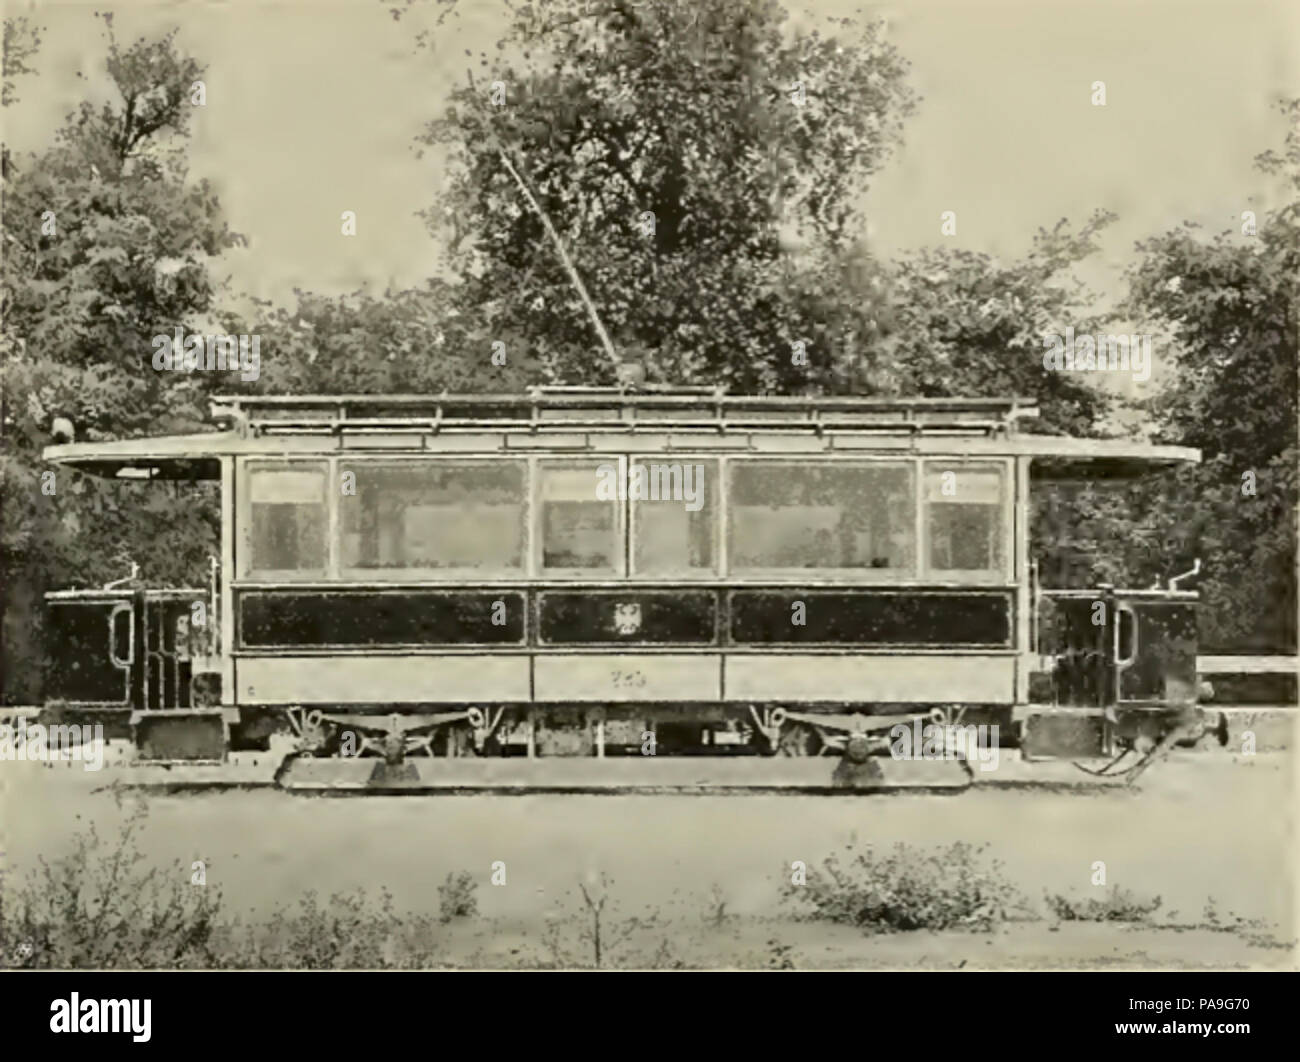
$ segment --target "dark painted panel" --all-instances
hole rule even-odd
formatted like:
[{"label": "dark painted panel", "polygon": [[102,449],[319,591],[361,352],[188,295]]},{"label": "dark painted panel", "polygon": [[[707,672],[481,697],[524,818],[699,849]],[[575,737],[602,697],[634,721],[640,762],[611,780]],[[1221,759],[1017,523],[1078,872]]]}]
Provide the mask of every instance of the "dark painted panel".
[{"label": "dark painted panel", "polygon": [[541,642],[551,645],[605,643],[630,644],[712,644],[715,639],[715,594],[711,592],[648,592],[630,590],[624,593],[602,594],[587,592],[562,593],[543,592],[539,595]]},{"label": "dark painted panel", "polygon": [[[911,592],[887,593],[872,591],[828,593],[796,590],[784,591],[736,591],[731,597],[731,629],[733,642],[740,644],[792,644],[825,643],[861,645],[976,645],[1005,647],[1011,644],[1010,596],[999,592],[926,594]],[[795,624],[795,602],[804,603],[803,625]]]},{"label": "dark painted panel", "polygon": [[[1137,600],[1125,603],[1137,614],[1138,636],[1136,657],[1130,666],[1120,671],[1120,700],[1159,701],[1171,704],[1194,703],[1197,699],[1197,606],[1190,602],[1153,602]],[[1133,648],[1127,634],[1121,644],[1121,653],[1132,654]],[[1125,619],[1126,627],[1133,621]]]},{"label": "dark painted panel", "polygon": [[[129,598],[121,601],[49,602],[47,615],[50,634],[46,688],[48,698],[75,702],[104,702],[127,705],[127,673],[111,663],[109,619],[112,610],[120,604],[129,604]],[[121,626],[122,642],[117,648],[120,653],[126,654],[125,625],[128,621],[124,618],[118,621]]]},{"label": "dark painted panel", "polygon": [[178,717],[167,715],[146,715],[137,723],[135,737],[142,759],[179,760],[220,760],[224,758],[227,746],[225,727],[220,713]]},{"label": "dark painted panel", "polygon": [[[518,644],[523,640],[525,605],[524,595],[517,592],[331,592],[260,591],[240,594],[241,644],[250,647],[349,645],[368,646],[393,645]],[[504,604],[504,617],[493,605],[498,601]]]},{"label": "dark painted panel", "polygon": [[[1095,598],[1083,597],[1054,600],[1044,611],[1044,644],[1054,647],[1055,665],[1053,676],[1055,700],[1062,705],[1097,707],[1115,704],[1117,692],[1120,701],[1190,704],[1198,699],[1196,602],[1142,597],[1127,597],[1099,589]],[[1117,666],[1116,654],[1122,659],[1134,658],[1125,668]]]}]

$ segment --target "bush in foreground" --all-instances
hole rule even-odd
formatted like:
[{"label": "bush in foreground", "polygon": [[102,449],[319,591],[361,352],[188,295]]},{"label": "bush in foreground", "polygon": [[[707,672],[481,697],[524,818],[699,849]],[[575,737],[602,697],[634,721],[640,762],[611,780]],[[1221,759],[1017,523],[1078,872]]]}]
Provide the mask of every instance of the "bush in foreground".
[{"label": "bush in foreground", "polygon": [[438,887],[440,915],[440,920],[444,923],[461,918],[470,918],[478,915],[477,884],[472,874],[463,870],[458,874],[449,872],[443,884]]},{"label": "bush in foreground", "polygon": [[218,964],[211,948],[221,903],[219,889],[193,886],[189,871],[178,864],[174,873],[143,866],[145,858],[136,841],[146,814],[142,806],[130,815],[115,842],[106,842],[92,825],[77,834],[71,852],[52,863],[42,858],[39,867],[11,897],[0,891],[0,965],[28,968],[125,969],[205,967]]},{"label": "bush in foreground", "polygon": [[819,868],[809,867],[804,884],[786,883],[782,899],[797,909],[802,917],[851,925],[868,932],[961,929],[986,930],[1007,919],[1012,910],[1024,906],[1021,895],[1003,875],[1001,864],[987,856],[984,849],[959,842],[947,848],[925,851],[900,841],[885,853],[868,845],[859,849],[850,845],[826,858]]},{"label": "bush in foreground", "polygon": [[1161,896],[1144,899],[1132,891],[1113,886],[1103,898],[1092,897],[1082,900],[1076,899],[1059,894],[1045,894],[1045,901],[1052,914],[1061,921],[1116,922],[1146,922],[1162,904]]}]

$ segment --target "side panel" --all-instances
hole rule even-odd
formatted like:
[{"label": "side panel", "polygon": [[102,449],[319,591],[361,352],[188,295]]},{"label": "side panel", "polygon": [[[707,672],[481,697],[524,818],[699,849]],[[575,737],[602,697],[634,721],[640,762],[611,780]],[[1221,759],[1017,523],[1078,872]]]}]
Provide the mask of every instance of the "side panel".
[{"label": "side panel", "polygon": [[237,661],[238,690],[242,703],[253,705],[388,703],[551,703],[687,702],[846,703],[868,702],[1012,704],[1016,661],[1012,655],[959,657],[915,655],[842,656],[801,654],[720,656],[715,654],[623,654],[551,654],[535,657],[530,684],[530,659],[523,655],[287,657],[242,658]]},{"label": "side panel", "polygon": [[[1016,653],[1024,610],[1016,611],[1021,524],[1011,518],[1013,491],[1004,488],[998,564],[962,564],[956,547],[932,561],[923,516],[927,464],[911,459],[915,526],[908,567],[897,567],[882,546],[879,569],[762,568],[748,578],[727,577],[729,498],[719,496],[711,565],[705,577],[629,579],[595,570],[529,569],[484,580],[465,570],[367,569],[367,580],[341,567],[337,490],[328,490],[317,520],[328,520],[328,561],[241,576],[230,590],[234,684],[226,699],[246,705],[343,704],[715,704],[1015,703]],[[883,534],[874,524],[843,519],[835,542],[848,560],[876,563],[868,546]],[[238,482],[225,564],[230,578],[243,570],[250,501]],[[536,562],[544,514],[534,499],[526,519],[527,557]],[[615,570],[624,571],[636,549],[625,525],[631,516],[625,506],[616,515],[622,552]],[[967,543],[966,524],[954,518],[942,523],[947,542]],[[822,563],[822,554],[804,551],[805,564]],[[766,529],[765,509],[757,504],[759,530]],[[787,519],[793,544],[802,525]],[[272,494],[267,506],[291,505]],[[990,508],[978,492],[972,505]],[[528,458],[533,473],[544,458]],[[790,454],[790,468],[806,460]]]},{"label": "side panel", "polygon": [[[1157,703],[1171,706],[1196,703],[1198,689],[1196,604],[1179,601],[1166,602],[1137,599],[1127,603],[1121,595],[1120,603],[1130,608],[1129,639],[1136,638],[1136,645],[1131,640],[1126,647],[1132,662],[1119,670],[1119,702]],[[1131,631],[1135,621],[1136,633]]]},{"label": "side panel", "polygon": [[1100,588],[1095,595],[1079,594],[1054,601],[1056,633],[1054,683],[1056,703],[1076,707],[1105,707],[1123,703],[1172,706],[1196,703],[1198,691],[1196,605],[1195,595],[1187,592],[1129,591]]},{"label": "side panel", "polygon": [[1008,649],[1012,644],[1010,592],[935,593],[912,590],[898,592],[795,589],[776,591],[735,590],[730,595],[731,639],[737,645],[818,644],[925,646],[956,646],[964,644]]},{"label": "side panel", "polygon": [[716,619],[716,596],[714,592],[685,589],[650,591],[641,588],[610,592],[586,590],[568,592],[559,588],[537,592],[539,643],[561,645],[635,643],[650,644],[709,645],[717,642]]},{"label": "side panel", "polygon": [[133,705],[132,686],[138,687],[140,648],[139,609],[133,610],[131,595],[119,597],[108,596],[100,599],[47,600],[46,609],[50,643],[45,687],[49,698],[87,705],[124,708]]},{"label": "side panel", "polygon": [[239,642],[245,648],[356,646],[518,645],[523,642],[525,630],[525,595],[518,591],[463,591],[419,590],[367,591],[240,591]]},{"label": "side panel", "polygon": [[942,702],[1004,704],[1014,703],[1016,658],[1010,653],[993,656],[915,655],[829,655],[731,656],[726,663],[726,699],[730,701],[759,701],[788,703],[817,701],[927,703]]},{"label": "side panel", "polygon": [[367,655],[359,656],[249,657],[236,660],[237,691],[242,705],[378,703],[468,703],[529,701],[530,693],[529,657],[522,655]]},{"label": "side panel", "polygon": [[576,655],[558,654],[539,656],[535,659],[535,695],[538,702],[583,702],[718,701],[721,695],[721,661],[718,655],[620,654]]}]

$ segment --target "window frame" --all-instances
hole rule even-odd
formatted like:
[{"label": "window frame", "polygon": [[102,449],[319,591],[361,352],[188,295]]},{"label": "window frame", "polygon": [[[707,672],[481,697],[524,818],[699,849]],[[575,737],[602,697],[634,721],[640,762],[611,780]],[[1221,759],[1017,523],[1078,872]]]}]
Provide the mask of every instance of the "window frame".
[{"label": "window frame", "polygon": [[[236,546],[240,580],[261,583],[290,582],[317,582],[334,578],[334,514],[335,504],[330,495],[331,460],[323,456],[260,457],[243,460],[238,479],[236,524],[239,534]],[[310,470],[323,472],[323,496],[321,502],[324,523],[325,551],[323,568],[263,569],[253,567],[253,513],[252,488],[253,476],[262,471],[300,472]]]},{"label": "window frame", "polygon": [[519,565],[513,568],[427,567],[373,568],[346,566],[343,559],[343,496],[338,491],[330,503],[337,515],[332,520],[330,580],[342,583],[401,583],[406,582],[462,584],[472,580],[503,581],[523,579],[530,577],[530,551],[532,544],[532,498],[530,461],[524,456],[462,456],[455,454],[419,455],[396,454],[392,455],[366,454],[361,456],[339,456],[330,459],[332,479],[336,485],[344,470],[366,464],[379,466],[452,464],[457,466],[510,464],[522,470],[522,491],[520,499],[523,515],[524,533],[520,548]]},{"label": "window frame", "polygon": [[616,497],[613,501],[615,520],[613,532],[615,563],[613,570],[585,568],[548,568],[543,564],[545,551],[544,504],[542,485],[544,468],[573,469],[612,463],[622,472],[629,455],[625,454],[560,454],[536,456],[530,460],[530,498],[529,523],[531,535],[531,545],[529,577],[536,580],[545,580],[602,582],[627,579],[630,559],[630,543],[628,535],[628,499]]},{"label": "window frame", "polygon": [[[922,550],[918,578],[926,582],[959,585],[1008,585],[1014,582],[1015,532],[1014,519],[1015,485],[1013,460],[1009,458],[963,455],[949,458],[928,456],[918,461],[918,516]],[[1001,475],[1001,531],[1002,563],[1000,571],[934,568],[931,563],[931,522],[929,518],[929,501],[926,495],[926,480],[931,471],[977,471],[997,468]]]},{"label": "window frame", "polygon": [[[236,584],[311,583],[342,585],[438,584],[465,585],[478,580],[511,585],[528,582],[683,584],[732,583],[743,585],[837,581],[853,585],[1008,586],[1014,584],[1018,532],[1015,512],[1017,484],[1014,458],[998,455],[947,455],[904,453],[733,453],[636,450],[610,453],[382,453],[283,453],[242,457],[236,462],[235,519]],[[447,462],[461,467],[506,462],[521,468],[525,477],[522,501],[524,527],[521,566],[507,569],[427,568],[371,569],[342,566],[342,496],[336,489],[342,469],[368,463],[390,465]],[[734,468],[745,463],[798,467],[847,465],[859,468],[880,465],[910,469],[914,510],[913,565],[909,568],[736,568],[731,556]],[[648,463],[716,464],[716,516],[712,523],[713,568],[685,569],[669,573],[636,572],[637,503],[629,498],[615,499],[615,570],[543,568],[542,467],[577,468],[614,464],[624,476],[636,461]],[[997,572],[946,571],[930,565],[931,533],[925,483],[930,472],[999,469],[1002,486],[1002,569]],[[325,568],[255,570],[252,566],[252,478],[258,471],[308,471],[324,472]]]},{"label": "window frame", "polygon": [[641,502],[628,498],[625,506],[628,525],[626,560],[628,578],[640,581],[673,583],[717,581],[725,577],[725,558],[724,527],[727,510],[726,499],[727,474],[725,470],[726,460],[718,454],[698,455],[669,453],[674,460],[669,461],[658,455],[636,452],[624,456],[628,473],[636,462],[651,464],[713,464],[717,469],[713,472],[715,496],[714,517],[710,529],[712,556],[711,567],[695,569],[685,568],[667,572],[644,573],[637,571],[636,556],[638,528],[637,509]]},{"label": "window frame", "polygon": [[[758,582],[784,582],[835,579],[854,583],[895,585],[923,581],[919,537],[920,479],[919,460],[911,455],[857,454],[834,457],[819,455],[748,454],[728,457],[724,463],[723,537],[725,545],[723,577]],[[884,465],[907,469],[911,477],[911,496],[913,507],[913,564],[907,568],[818,567],[800,568],[759,568],[737,567],[731,560],[732,503],[734,498],[732,469],[743,463],[792,465],[799,468],[840,466],[861,467]]]}]

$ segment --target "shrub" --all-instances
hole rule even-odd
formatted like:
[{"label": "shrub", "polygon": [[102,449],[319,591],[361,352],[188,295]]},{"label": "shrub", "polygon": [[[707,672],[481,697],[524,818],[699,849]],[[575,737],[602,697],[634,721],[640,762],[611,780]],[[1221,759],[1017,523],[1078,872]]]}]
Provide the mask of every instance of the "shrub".
[{"label": "shrub", "polygon": [[579,884],[577,896],[566,892],[564,911],[546,920],[543,938],[551,957],[551,965],[557,968],[685,969],[687,965],[673,946],[674,927],[663,916],[658,907],[646,907],[640,915],[624,915],[624,907],[614,894],[614,880],[603,872],[595,881]]},{"label": "shrub", "polygon": [[476,891],[477,887],[474,876],[465,870],[457,874],[449,872],[444,883],[438,887],[440,916],[444,924],[456,918],[468,918],[478,916],[478,907]]},{"label": "shrub", "polygon": [[1058,894],[1045,894],[1045,900],[1050,911],[1061,921],[1124,922],[1145,922],[1163,904],[1160,896],[1145,900],[1130,891],[1113,886],[1103,899],[1091,898],[1077,900]]},{"label": "shrub", "polygon": [[39,867],[10,897],[0,893],[0,958],[5,965],[39,968],[115,969],[204,966],[214,964],[210,943],[220,907],[220,890],[192,884],[189,869],[178,862],[174,872],[140,867],[145,857],[138,849],[137,836],[147,814],[142,804],[129,816],[114,845],[104,842],[93,825],[76,835],[71,853],[51,863],[42,858]]},{"label": "shrub", "polygon": [[880,854],[869,845],[857,851],[851,845],[825,859],[819,869],[810,867],[805,885],[785,884],[782,900],[803,910],[804,917],[852,925],[870,933],[927,929],[988,929],[1007,918],[1010,909],[1023,903],[1019,894],[1003,875],[1000,863],[986,859],[983,847],[975,848],[960,841],[948,848],[925,852],[899,841],[888,853]]},{"label": "shrub", "polygon": [[332,894],[322,903],[314,890],[307,891],[292,911],[278,907],[267,920],[250,925],[240,940],[231,935],[230,950],[225,952],[225,965],[259,969],[302,969],[306,970],[414,968],[427,964],[427,951],[413,944],[413,936],[429,937],[429,918],[400,916],[394,911],[392,895],[383,889],[375,902],[365,890]]},{"label": "shrub", "polygon": [[27,968],[102,969],[169,968],[279,968],[298,969],[401,968],[431,964],[433,920],[419,915],[400,917],[393,911],[391,894],[381,891],[377,903],[364,891],[334,894],[322,903],[314,892],[306,893],[291,912],[279,907],[268,917],[246,925],[223,917],[219,889],[193,884],[188,866],[178,863],[175,872],[159,868],[143,870],[137,836],[148,815],[143,803],[129,817],[113,843],[103,840],[93,824],[75,834],[71,853],[52,862],[44,861],[11,895],[0,890],[0,965]]}]

